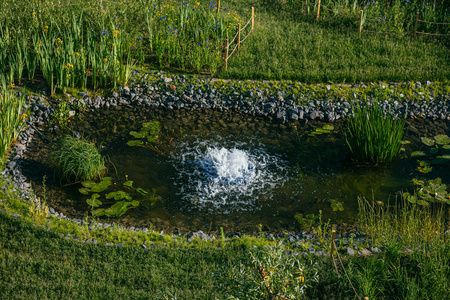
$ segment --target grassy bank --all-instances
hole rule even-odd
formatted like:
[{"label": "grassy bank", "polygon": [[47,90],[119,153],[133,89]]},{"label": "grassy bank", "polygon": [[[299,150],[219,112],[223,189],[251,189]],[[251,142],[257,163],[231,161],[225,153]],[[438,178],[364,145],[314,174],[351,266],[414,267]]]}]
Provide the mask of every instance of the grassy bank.
[{"label": "grassy bank", "polygon": [[[48,3],[36,1],[28,2],[25,6],[21,1],[8,0],[0,4],[0,73],[5,74],[10,83],[20,84],[24,81],[44,78],[53,94],[56,90],[66,91],[70,87],[90,88],[113,87],[127,84],[136,65],[144,64],[152,68],[208,74],[224,78],[253,79],[285,79],[316,82],[336,82],[430,80],[438,81],[450,78],[449,68],[448,37],[422,37],[415,39],[405,34],[364,34],[359,36],[356,30],[345,30],[357,27],[357,22],[331,15],[318,22],[314,18],[314,4],[308,13],[301,6],[283,5],[283,1],[230,0],[222,1],[219,13],[217,3],[203,0],[195,2],[145,0],[137,1],[104,1],[97,3],[85,0],[77,0],[68,5],[63,1]],[[224,70],[223,60],[225,39],[232,39],[236,32],[238,23],[244,25],[251,16],[250,7],[255,7],[256,14],[254,30],[236,53],[229,60],[228,69]],[[423,10],[423,18],[435,21],[448,21],[448,10]],[[385,12],[381,10],[374,10],[372,18]],[[411,9],[399,8],[399,15]],[[351,13],[363,7],[360,2]],[[380,30],[385,31],[393,28],[386,28],[380,25]],[[339,5],[331,0],[328,6]]]}]

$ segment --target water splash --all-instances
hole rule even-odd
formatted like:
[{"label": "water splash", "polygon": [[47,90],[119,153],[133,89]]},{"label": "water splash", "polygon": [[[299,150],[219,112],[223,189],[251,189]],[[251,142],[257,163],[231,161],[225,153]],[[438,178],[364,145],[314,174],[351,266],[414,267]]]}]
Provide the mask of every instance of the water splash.
[{"label": "water splash", "polygon": [[223,148],[208,148],[205,157],[198,162],[204,170],[206,175],[215,183],[232,184],[247,183],[252,181],[255,177],[255,168],[253,163],[249,161],[247,153],[242,150],[234,148],[230,150]]},{"label": "water splash", "polygon": [[284,161],[276,155],[271,155],[256,141],[243,142],[221,141],[198,139],[194,141],[180,143],[177,147],[179,151],[171,157],[178,172],[177,178],[174,178],[175,185],[179,187],[179,196],[188,202],[190,207],[208,211],[220,211],[220,213],[228,213],[237,211],[256,210],[261,207],[261,199],[267,200],[272,197],[274,189],[282,185],[286,179],[284,175],[286,169]]}]

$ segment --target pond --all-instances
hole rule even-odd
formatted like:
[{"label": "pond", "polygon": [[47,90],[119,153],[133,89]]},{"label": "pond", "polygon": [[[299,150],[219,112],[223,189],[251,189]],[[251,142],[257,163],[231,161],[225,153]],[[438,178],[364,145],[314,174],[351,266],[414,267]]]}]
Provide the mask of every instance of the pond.
[{"label": "pond", "polygon": [[[351,226],[357,219],[357,198],[361,196],[371,200],[384,202],[395,199],[400,191],[412,190],[411,179],[419,176],[431,178],[440,177],[448,183],[450,178],[444,167],[436,167],[431,174],[424,175],[417,172],[418,161],[410,156],[411,152],[422,147],[420,137],[448,133],[449,123],[424,119],[407,120],[404,139],[412,143],[405,145],[405,153],[388,165],[375,167],[354,164],[344,140],[345,122],[333,122],[333,130],[323,130],[323,134],[312,134],[327,124],[316,121],[287,124],[279,124],[266,119],[229,112],[177,110],[117,107],[100,111],[87,111],[79,114],[70,123],[70,130],[76,132],[100,145],[102,154],[107,157],[107,176],[112,177],[112,183],[122,184],[128,180],[133,180],[133,186],[154,194],[156,201],[150,205],[129,209],[123,216],[116,218],[100,217],[100,222],[114,222],[129,226],[150,227],[167,232],[183,232],[200,230],[217,232],[222,226],[226,232],[254,233],[258,231],[258,224],[262,224],[264,229],[272,232],[297,231],[300,227],[295,218],[297,214],[318,216],[322,210],[324,220],[329,219],[342,226]],[[49,205],[68,216],[81,218],[90,212],[90,208],[86,201],[90,196],[79,193],[80,184],[65,185],[60,179],[49,158],[49,154],[56,146],[35,137],[26,155],[27,167],[24,173],[31,181],[38,195],[42,195],[43,177],[46,176],[46,186]],[[129,146],[128,142],[135,139],[129,132],[139,132],[144,123],[159,120],[161,136],[165,141],[163,148],[153,149]],[[63,133],[47,134],[55,142]]]}]

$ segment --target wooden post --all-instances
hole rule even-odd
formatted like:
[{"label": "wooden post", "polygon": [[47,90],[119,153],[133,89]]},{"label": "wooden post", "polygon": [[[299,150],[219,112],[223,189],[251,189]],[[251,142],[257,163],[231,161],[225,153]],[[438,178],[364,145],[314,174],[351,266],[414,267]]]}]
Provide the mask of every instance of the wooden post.
[{"label": "wooden post", "polygon": [[238,30],[237,41],[237,50],[241,49],[240,48],[240,37],[241,25],[239,22],[238,26]]},{"label": "wooden post", "polygon": [[217,9],[217,13],[221,12],[220,11],[220,0],[218,0]]},{"label": "wooden post", "polygon": [[252,7],[251,13],[252,11],[251,16],[251,26],[252,24],[251,28],[253,31],[254,27],[254,7]]},{"label": "wooden post", "polygon": [[331,248],[330,253],[331,258],[333,258],[335,247],[335,239],[336,231],[334,227],[332,230],[331,244]]},{"label": "wooden post", "polygon": [[318,1],[318,5],[317,16],[316,21],[320,20],[319,19],[320,14],[321,0]]},{"label": "wooden post", "polygon": [[414,29],[414,36],[416,39],[417,33],[417,27],[418,23],[419,11],[416,12],[416,17]]},{"label": "wooden post", "polygon": [[225,42],[225,70],[227,70],[228,56],[229,45],[228,44],[228,39],[226,39]]},{"label": "wooden post", "polygon": [[363,10],[360,11],[360,15],[359,30],[359,35],[361,35],[362,29],[363,14]]}]

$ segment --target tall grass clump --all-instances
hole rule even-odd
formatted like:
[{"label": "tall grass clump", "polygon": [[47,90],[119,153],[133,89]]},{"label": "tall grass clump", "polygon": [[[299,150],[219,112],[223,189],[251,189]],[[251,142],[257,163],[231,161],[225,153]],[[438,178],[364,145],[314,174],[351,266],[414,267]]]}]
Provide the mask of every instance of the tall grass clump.
[{"label": "tall grass clump", "polygon": [[398,154],[401,147],[401,143],[403,136],[403,131],[405,123],[405,119],[395,117],[391,111],[385,111],[375,102],[367,102],[364,104],[359,104],[353,105],[353,117],[348,118],[347,125],[346,142],[354,158],[358,162],[376,165],[383,162],[390,162]]},{"label": "tall grass clump", "polygon": [[78,139],[67,135],[60,140],[57,145],[58,148],[52,155],[56,165],[59,169],[61,173],[61,179],[70,182],[96,179],[101,178],[105,171],[105,161],[95,144],[95,143],[82,139]]},{"label": "tall grass clump", "polygon": [[17,139],[23,126],[25,119],[27,115],[24,109],[25,99],[22,97],[15,97],[11,88],[7,86],[3,77],[0,93],[0,165],[3,164],[5,157],[7,154],[11,143]]},{"label": "tall grass clump", "polygon": [[383,296],[387,298],[410,299],[447,299],[450,288],[450,237],[446,227],[446,206],[429,206],[425,207],[403,201],[391,207],[371,203],[364,199],[359,199],[359,227],[371,239],[373,244],[384,250],[378,257],[360,263],[354,274],[355,279],[362,288],[372,286],[376,287],[378,296]]}]

